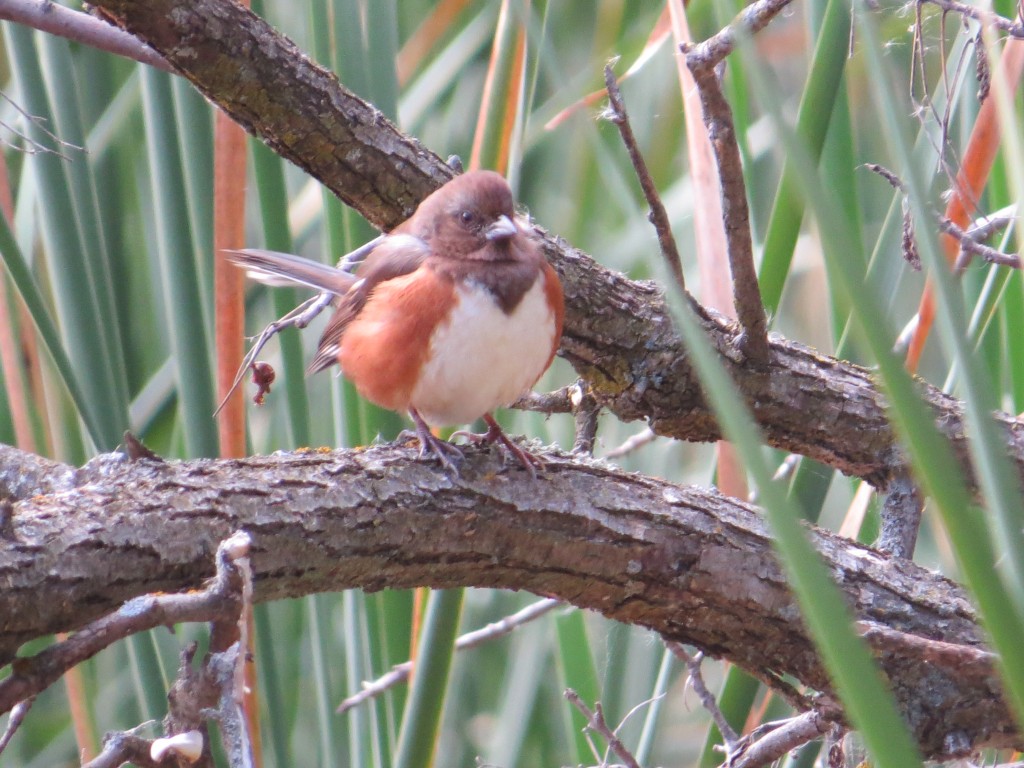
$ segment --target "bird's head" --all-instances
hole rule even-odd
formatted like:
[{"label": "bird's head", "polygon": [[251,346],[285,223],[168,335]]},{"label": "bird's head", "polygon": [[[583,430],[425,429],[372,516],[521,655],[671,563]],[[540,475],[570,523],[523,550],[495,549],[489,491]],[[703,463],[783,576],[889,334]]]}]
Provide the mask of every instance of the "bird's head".
[{"label": "bird's head", "polygon": [[430,242],[434,251],[455,258],[478,260],[504,260],[510,258],[509,242],[520,232],[516,223],[512,192],[507,182],[500,174],[490,171],[474,171],[458,176],[424,200],[410,221],[417,234]]}]

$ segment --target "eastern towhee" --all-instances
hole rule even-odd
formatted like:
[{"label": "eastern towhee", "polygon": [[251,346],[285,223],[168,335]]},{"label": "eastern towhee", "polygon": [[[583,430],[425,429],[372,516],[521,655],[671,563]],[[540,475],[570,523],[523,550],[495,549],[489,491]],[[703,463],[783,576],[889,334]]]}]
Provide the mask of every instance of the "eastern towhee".
[{"label": "eastern towhee", "polygon": [[421,444],[421,455],[433,452],[449,468],[461,451],[431,434],[430,427],[461,426],[482,417],[489,429],[483,436],[457,432],[475,442],[500,442],[533,474],[538,460],[508,439],[490,412],[497,407],[509,404],[532,387],[552,362],[561,337],[564,305],[561,283],[531,235],[516,218],[511,190],[502,175],[489,171],[476,171],[457,176],[425,199],[410,218],[373,244],[355,274],[291,255],[255,249],[227,252],[229,258],[257,279],[280,284],[282,279],[336,294],[336,310],[323,333],[308,372],[318,372],[336,363],[361,395],[374,404],[412,416]]}]

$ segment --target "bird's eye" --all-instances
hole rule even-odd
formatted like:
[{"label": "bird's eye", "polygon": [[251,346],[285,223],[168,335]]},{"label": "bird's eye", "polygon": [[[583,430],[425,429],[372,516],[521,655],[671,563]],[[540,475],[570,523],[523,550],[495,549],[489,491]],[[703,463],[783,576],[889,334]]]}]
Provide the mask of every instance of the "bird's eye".
[{"label": "bird's eye", "polygon": [[470,210],[465,210],[460,213],[460,218],[463,223],[468,225],[473,223],[475,219],[474,215]]}]

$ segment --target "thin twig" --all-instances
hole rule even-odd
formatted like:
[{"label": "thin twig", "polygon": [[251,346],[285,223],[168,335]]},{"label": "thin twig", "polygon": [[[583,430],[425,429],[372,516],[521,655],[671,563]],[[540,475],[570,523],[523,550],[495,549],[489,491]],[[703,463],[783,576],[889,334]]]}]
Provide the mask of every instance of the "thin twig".
[{"label": "thin twig", "polygon": [[956,262],[955,269],[960,272],[966,265],[972,255],[977,256],[990,263],[1017,269],[1021,268],[1021,259],[1017,255],[1006,253],[980,242],[969,233],[958,226],[952,221],[945,217],[939,217],[939,227],[941,231],[952,236],[958,241],[961,252]]},{"label": "thin twig", "polygon": [[583,380],[579,380],[575,383],[547,393],[527,392],[507,407],[514,409],[547,414],[564,413],[573,413],[575,422],[575,435],[573,452],[592,455],[598,424],[600,406]]},{"label": "thin twig", "polygon": [[547,393],[527,392],[507,407],[512,409],[549,414],[561,414],[573,412],[574,408],[572,397],[577,384],[571,384]]},{"label": "thin twig", "polygon": [[[29,113],[5,93],[0,92],[0,97],[5,101],[30,125],[62,149],[69,149],[84,152],[85,148],[64,140],[48,129],[44,118]],[[27,134],[18,130],[12,125],[0,120],[0,127],[4,128],[22,140],[24,144],[18,147],[19,151],[27,155],[46,154],[55,155],[66,161],[70,158],[58,149],[47,147]]]},{"label": "thin twig", "polygon": [[[938,216],[939,229],[957,240],[960,246],[961,252],[955,264],[954,271],[961,271],[965,268],[970,256],[977,256],[990,263],[1013,268],[1021,268],[1021,258],[1015,255],[1003,252],[982,243],[981,241],[1008,224],[1013,219],[1000,218],[985,222],[966,231],[946,216]],[[895,189],[905,195],[906,187],[900,178],[893,172],[878,164],[868,163],[863,166],[881,176]]]},{"label": "thin twig", "polygon": [[203,712],[216,721],[223,745],[233,768],[254,768],[252,740],[243,706],[243,692],[244,676],[240,671],[244,669],[246,653],[240,639],[223,652],[209,655],[204,664],[205,680],[216,688],[219,693],[217,709]]},{"label": "thin twig", "polygon": [[308,299],[282,317],[266,326],[256,338],[244,358],[229,389],[215,411],[213,415],[217,416],[241,382],[266,344],[276,335],[282,331],[289,328],[303,329],[335,299],[332,293],[321,293]]},{"label": "thin twig", "polygon": [[953,12],[972,19],[978,22],[995,28],[1013,37],[1024,39],[1024,23],[1019,21],[1015,22],[985,9],[973,6],[954,0],[922,0],[936,6],[946,12]]},{"label": "thin twig", "polygon": [[739,740],[739,736],[725,717],[717,703],[714,696],[709,690],[704,682],[701,670],[701,665],[704,657],[703,653],[699,652],[692,656],[687,652],[681,643],[668,641],[665,645],[675,656],[684,662],[688,672],[690,684],[703,706],[710,714],[721,735],[726,748],[726,754],[730,756],[734,753]]},{"label": "thin twig", "polygon": [[[476,647],[511,632],[515,629],[541,616],[563,603],[553,599],[542,599],[500,620],[460,636],[455,643],[455,650],[464,650]],[[414,665],[410,660],[394,666],[390,671],[373,681],[364,683],[362,690],[343,700],[335,710],[340,714],[384,693],[407,679]]]},{"label": "thin twig", "polygon": [[593,711],[586,705],[575,691],[571,689],[567,689],[564,694],[567,700],[577,708],[587,720],[586,728],[599,734],[605,739],[610,750],[615,753],[627,768],[640,768],[639,764],[634,756],[629,751],[605,721],[600,703],[596,703]]},{"label": "thin twig", "polygon": [[873,163],[864,163],[863,167],[880,176],[895,189],[906,194],[906,186],[900,177],[894,172],[879,164]]},{"label": "thin twig", "polygon": [[1,755],[17,731],[34,702],[35,696],[26,699],[18,703],[11,711],[9,716],[7,725],[3,734],[0,738],[0,753]]},{"label": "thin twig", "polygon": [[81,768],[117,768],[127,763],[143,768],[160,768],[161,764],[153,760],[150,756],[152,740],[124,732],[111,732],[104,737],[103,748],[100,754],[89,762],[84,764]]},{"label": "thin twig", "polygon": [[77,42],[145,64],[167,72],[175,71],[162,56],[135,37],[108,23],[84,13],[72,10],[50,0],[0,0],[0,19],[14,22]]},{"label": "thin twig", "polygon": [[915,313],[906,324],[897,336],[893,346],[893,354],[903,358],[916,332],[920,319],[919,313]]},{"label": "thin twig", "polygon": [[[966,233],[970,238],[978,242],[984,242],[998,232],[1016,223],[1016,216],[1008,216],[994,215],[976,221]],[[1015,206],[1009,206],[1009,209],[1015,209]]]},{"label": "thin twig", "polygon": [[828,731],[833,723],[817,710],[812,710],[785,721],[766,735],[748,744],[740,745],[740,751],[726,764],[731,768],[758,768],[772,764],[797,747],[819,738]]},{"label": "thin twig", "polygon": [[609,108],[606,117],[617,126],[650,209],[649,218],[656,231],[661,252],[679,288],[686,292],[685,280],[680,255],[672,232],[668,215],[637,144],[611,64],[607,64],[604,69],[606,87],[609,97]]},{"label": "thin twig", "polygon": [[[693,75],[700,97],[704,122],[715,154],[721,186],[722,214],[733,286],[733,297],[736,316],[742,331],[736,342],[737,347],[753,364],[766,365],[770,355],[767,333],[767,322],[754,263],[750,216],[740,151],[736,138],[732,111],[722,91],[718,75],[713,64],[715,58],[704,55],[706,42],[698,46],[681,46],[688,66]],[[787,3],[775,0],[780,9]],[[754,4],[774,7],[771,2]]]},{"label": "thin twig", "polygon": [[650,427],[645,427],[644,429],[628,438],[615,448],[610,450],[604,454],[604,458],[609,459],[620,458],[648,444],[656,439],[657,435]]},{"label": "thin twig", "polygon": [[[799,465],[802,457],[797,454],[789,454],[779,465],[772,477],[772,482],[780,482],[789,478]],[[747,501],[752,504],[759,504],[759,494],[756,488],[748,494]]]},{"label": "thin twig", "polygon": [[713,36],[685,51],[688,65],[692,71],[695,67],[710,72],[735,49],[738,33],[751,35],[761,30],[793,0],[759,0],[748,6],[736,17],[732,23]]}]

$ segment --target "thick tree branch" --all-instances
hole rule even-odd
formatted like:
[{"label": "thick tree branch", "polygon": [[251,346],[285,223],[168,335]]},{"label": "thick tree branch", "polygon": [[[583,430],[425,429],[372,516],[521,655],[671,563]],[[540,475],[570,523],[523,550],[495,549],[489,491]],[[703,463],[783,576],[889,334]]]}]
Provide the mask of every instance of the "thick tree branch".
[{"label": "thick tree branch", "polygon": [[[0,541],[0,653],[6,662],[22,643],[45,634],[78,628],[141,594],[197,588],[212,572],[212,552],[225,536],[239,529],[251,535],[256,599],[266,600],[348,588],[476,586],[528,590],[642,626],[739,664],[764,678],[789,675],[818,692],[830,688],[772,552],[772,541],[756,509],[706,489],[677,486],[562,453],[544,453],[549,470],[533,482],[515,468],[502,468],[500,453],[469,448],[460,478],[452,478],[405,446],[380,446],[361,451],[309,452],[246,459],[179,462],[129,461],[115,454],[95,459],[71,487],[25,496],[13,505],[9,535]],[[997,678],[972,609],[958,586],[909,562],[890,558],[827,532],[813,530],[813,539],[860,621],[889,630],[868,634],[910,725],[928,756],[946,756],[949,744],[1024,747],[997,692]],[[26,457],[14,449],[2,448],[0,468],[21,463]],[[950,733],[967,734],[966,740],[945,740]]]},{"label": "thick tree branch", "polygon": [[[215,103],[285,156],[323,182],[374,224],[387,229],[404,219],[422,198],[451,176],[451,169],[437,156],[400,132],[370,105],[357,98],[260,19],[238,5],[217,0],[99,0],[101,6],[161,53]],[[561,240],[540,230],[546,253],[562,277],[568,302],[562,353],[588,382],[597,401],[623,420],[645,419],[657,434],[691,441],[712,442],[722,437],[698,385],[659,288],[649,283],[637,283],[607,269]],[[704,327],[728,364],[770,445],[809,457],[884,488],[891,477],[903,475],[908,468],[885,417],[884,402],[867,370],[776,337],[770,339],[769,364],[755,369],[736,351],[736,325],[706,310]],[[943,432],[951,438],[964,465],[969,467],[961,405],[932,388],[921,386]],[[1014,417],[998,415],[1010,451],[1024,479],[1024,428]],[[774,8],[774,3],[758,3],[757,7]]]}]

